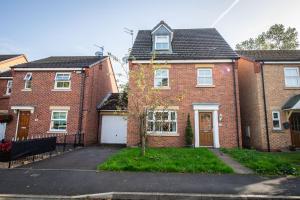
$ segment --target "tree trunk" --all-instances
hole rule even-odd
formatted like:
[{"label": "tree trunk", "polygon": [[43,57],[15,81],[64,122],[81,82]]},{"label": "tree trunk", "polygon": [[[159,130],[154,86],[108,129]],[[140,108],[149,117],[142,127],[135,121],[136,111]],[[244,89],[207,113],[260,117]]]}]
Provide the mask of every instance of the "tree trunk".
[{"label": "tree trunk", "polygon": [[146,138],[144,134],[143,133],[142,140],[141,154],[143,156],[145,156],[146,152]]},{"label": "tree trunk", "polygon": [[141,144],[141,155],[144,156],[145,156],[146,152],[146,132],[145,119],[145,115],[143,114],[140,118],[140,128]]}]

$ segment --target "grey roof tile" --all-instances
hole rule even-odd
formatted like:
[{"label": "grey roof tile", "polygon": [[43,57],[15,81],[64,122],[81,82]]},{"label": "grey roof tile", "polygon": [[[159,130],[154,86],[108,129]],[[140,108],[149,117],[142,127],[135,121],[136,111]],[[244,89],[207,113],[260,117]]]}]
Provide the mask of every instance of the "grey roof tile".
[{"label": "grey roof tile", "polygon": [[106,99],[104,103],[100,104],[97,106],[97,110],[114,110],[112,111],[123,110],[123,111],[127,110],[127,106],[128,102],[127,97],[123,95],[125,93],[111,93],[109,97]]},{"label": "grey roof tile", "polygon": [[[202,29],[173,29],[174,34],[172,42],[172,52],[156,53],[155,58],[157,60],[182,60],[211,59],[234,59],[239,57],[232,49],[224,39],[215,28],[204,28]],[[138,33],[133,46],[130,57],[131,60],[147,60],[151,59],[153,54],[152,47],[152,39],[151,30],[140,30]]]},{"label": "grey roof tile", "polygon": [[86,67],[103,59],[107,57],[105,56],[101,57],[95,56],[53,56],[51,57],[50,57],[34,61],[14,66],[11,68],[67,68],[82,67]]},{"label": "grey roof tile", "polygon": [[5,55],[0,55],[0,62],[6,60],[16,57],[20,56],[22,54],[15,54],[7,55],[9,54]]},{"label": "grey roof tile", "polygon": [[0,73],[0,77],[12,77],[12,71],[10,70],[8,70]]},{"label": "grey roof tile", "polygon": [[255,61],[300,61],[300,50],[243,50],[241,51],[235,51],[241,56],[243,56]]}]

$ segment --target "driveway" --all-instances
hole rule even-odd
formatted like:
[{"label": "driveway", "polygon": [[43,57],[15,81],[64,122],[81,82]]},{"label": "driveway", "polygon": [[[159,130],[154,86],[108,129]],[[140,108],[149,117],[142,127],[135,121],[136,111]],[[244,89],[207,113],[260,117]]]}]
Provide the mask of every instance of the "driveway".
[{"label": "driveway", "polygon": [[117,153],[120,149],[119,147],[110,147],[104,146],[106,147],[98,146],[94,146],[90,147],[83,147],[85,148],[75,150],[71,152],[67,152],[67,153],[47,159],[26,165],[19,168],[43,169],[67,169],[88,170],[96,170],[96,168],[97,164],[103,162],[109,157],[113,154]]}]

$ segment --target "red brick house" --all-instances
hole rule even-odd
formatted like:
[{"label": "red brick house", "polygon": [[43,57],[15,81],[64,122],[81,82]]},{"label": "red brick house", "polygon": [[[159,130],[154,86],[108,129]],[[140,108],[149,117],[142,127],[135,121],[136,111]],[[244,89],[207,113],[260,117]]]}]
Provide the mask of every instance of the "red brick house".
[{"label": "red brick house", "polygon": [[263,150],[277,150],[287,148],[292,145],[300,148],[300,76],[299,72],[300,68],[300,50],[255,50],[251,51],[236,51],[241,57],[238,62],[238,66],[241,114],[241,120],[244,146],[251,147]]},{"label": "red brick house", "polygon": [[50,57],[19,65],[12,67],[12,72],[14,83],[12,89],[9,105],[9,111],[13,116],[13,121],[8,124],[6,134],[6,138],[26,138],[39,135],[52,134],[75,134],[80,133],[84,135],[84,144],[92,144],[97,142],[98,124],[98,114],[96,108],[97,104],[103,100],[107,93],[117,92],[118,90],[112,66],[109,57],[103,56],[68,56],[64,57]]},{"label": "red brick house", "polygon": [[26,63],[27,61],[25,55],[21,54],[19,55],[0,55],[0,139],[1,141],[4,137],[6,129],[6,125],[9,120],[8,109],[9,105],[9,101],[12,89],[13,80],[12,75],[10,68],[12,66],[17,64]]},{"label": "red brick house", "polygon": [[[236,64],[238,56],[231,48],[215,28],[189,29],[173,29],[162,21],[151,30],[140,30],[135,40],[130,57],[129,68],[131,72],[138,70],[141,65],[148,65],[145,73],[148,89],[154,88],[159,91],[159,95],[175,102],[176,94],[185,93],[182,101],[170,105],[165,109],[161,109],[159,105],[155,110],[148,112],[147,123],[148,144],[155,147],[170,146],[179,147],[185,145],[185,132],[187,117],[190,113],[194,136],[193,142],[195,147],[204,146],[211,146],[216,148],[223,147],[236,147],[241,145],[241,138],[239,110],[239,101],[237,71]],[[140,142],[139,133],[139,122],[128,115],[128,125],[127,146],[137,146]],[[133,98],[139,98],[142,94],[138,93],[136,82],[132,76],[129,79],[129,85],[130,93],[128,101],[128,110],[133,109]],[[155,53],[154,62],[150,61],[153,57]],[[139,105],[146,108],[149,105]]]}]

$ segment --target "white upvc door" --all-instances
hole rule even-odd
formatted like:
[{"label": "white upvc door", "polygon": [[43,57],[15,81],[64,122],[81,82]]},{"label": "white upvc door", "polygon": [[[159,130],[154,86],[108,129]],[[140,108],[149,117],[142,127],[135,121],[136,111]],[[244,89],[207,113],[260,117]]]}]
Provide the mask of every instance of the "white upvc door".
[{"label": "white upvc door", "polygon": [[109,116],[110,115],[104,115],[103,117],[102,115],[101,130],[101,143],[108,144],[126,144],[127,140],[127,117],[125,116],[117,116],[113,115]]},{"label": "white upvc door", "polygon": [[5,137],[6,123],[0,123],[0,140],[4,139]]}]

